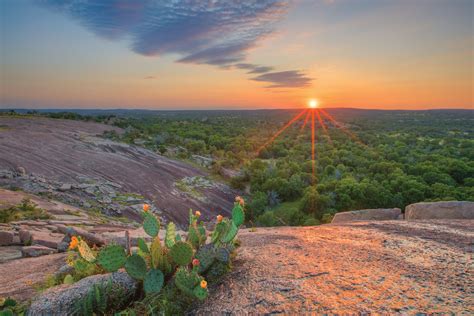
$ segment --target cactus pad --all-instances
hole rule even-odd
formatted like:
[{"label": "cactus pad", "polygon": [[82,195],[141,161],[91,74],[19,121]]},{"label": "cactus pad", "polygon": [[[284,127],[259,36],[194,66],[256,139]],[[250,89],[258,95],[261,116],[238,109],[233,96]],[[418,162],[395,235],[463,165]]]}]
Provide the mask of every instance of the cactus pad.
[{"label": "cactus pad", "polygon": [[227,263],[230,261],[230,252],[225,248],[221,247],[216,250],[216,259],[222,262]]},{"label": "cactus pad", "polygon": [[160,224],[158,220],[154,215],[147,212],[144,212],[144,216],[143,227],[146,233],[152,237],[156,237],[158,235],[160,227]]},{"label": "cactus pad", "polygon": [[193,247],[197,249],[199,247],[201,240],[201,238],[198,230],[195,226],[191,225],[190,225],[188,230],[188,234],[187,239],[191,244]]},{"label": "cactus pad", "polygon": [[159,270],[155,269],[151,269],[146,275],[144,281],[144,289],[146,294],[155,293],[159,293],[161,290],[163,286],[164,281],[164,277],[163,273]]},{"label": "cactus pad", "polygon": [[193,250],[192,246],[188,243],[180,241],[175,243],[173,247],[170,250],[170,254],[174,262],[181,266],[187,265],[191,263],[193,254]]},{"label": "cactus pad", "polygon": [[165,239],[165,243],[168,248],[170,248],[175,244],[176,240],[176,227],[174,223],[172,222],[171,222],[167,225]]},{"label": "cactus pad", "polygon": [[207,244],[199,249],[196,254],[195,256],[199,261],[200,262],[198,270],[200,273],[204,272],[212,265],[215,260],[215,249],[213,245],[211,244]]},{"label": "cactus pad", "polygon": [[222,242],[227,243],[231,242],[234,239],[238,232],[238,228],[234,223],[232,220],[230,223],[230,226],[226,233],[221,239]]},{"label": "cactus pad", "polygon": [[74,280],[71,274],[67,274],[64,278],[63,283],[64,284],[70,285],[74,283]]},{"label": "cactus pad", "polygon": [[153,267],[156,268],[157,268],[159,263],[161,259],[162,253],[162,249],[160,241],[158,237],[156,237],[152,242],[150,248],[151,262]]},{"label": "cactus pad", "polygon": [[150,253],[150,251],[146,243],[143,238],[138,238],[137,242],[139,249],[144,253],[148,253],[146,254]]},{"label": "cactus pad", "polygon": [[223,236],[226,231],[228,226],[229,226],[229,222],[228,219],[225,219],[221,222],[216,224],[215,228],[211,236],[211,242],[215,243]]},{"label": "cactus pad", "polygon": [[205,288],[203,288],[199,285],[195,287],[193,291],[194,296],[200,300],[203,300],[207,298],[208,294],[208,290]]},{"label": "cactus pad", "polygon": [[232,211],[232,220],[237,227],[238,227],[243,224],[243,223],[245,219],[245,214],[242,208],[238,203],[237,205],[235,205]]},{"label": "cactus pad", "polygon": [[147,272],[147,266],[145,260],[137,254],[133,254],[133,255],[127,258],[125,264],[125,269],[129,275],[133,278],[138,280],[142,280],[144,279]]},{"label": "cactus pad", "polygon": [[78,246],[77,246],[79,253],[83,259],[89,262],[93,262],[97,259],[96,258],[94,254],[86,242],[82,240],[79,240],[78,242]]},{"label": "cactus pad", "polygon": [[184,268],[179,268],[176,273],[175,276],[174,280],[176,287],[186,294],[190,296],[194,296],[193,289],[200,283],[201,279],[197,273],[188,271]]},{"label": "cactus pad", "polygon": [[110,272],[114,272],[123,266],[126,260],[126,255],[124,250],[121,246],[117,245],[110,245],[101,249],[98,256],[97,261],[106,271]]}]

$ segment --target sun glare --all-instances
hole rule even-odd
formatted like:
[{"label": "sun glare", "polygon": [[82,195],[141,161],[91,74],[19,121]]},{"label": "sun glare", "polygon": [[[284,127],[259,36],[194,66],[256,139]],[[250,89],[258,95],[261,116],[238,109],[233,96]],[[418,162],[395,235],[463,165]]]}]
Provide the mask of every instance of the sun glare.
[{"label": "sun glare", "polygon": [[310,108],[317,108],[319,103],[318,102],[316,99],[311,99],[310,101],[309,99],[308,106]]}]

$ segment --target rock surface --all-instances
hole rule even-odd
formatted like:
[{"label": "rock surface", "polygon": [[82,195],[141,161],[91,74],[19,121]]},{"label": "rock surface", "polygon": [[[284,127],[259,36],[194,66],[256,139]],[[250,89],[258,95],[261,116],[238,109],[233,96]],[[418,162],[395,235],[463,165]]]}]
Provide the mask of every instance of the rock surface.
[{"label": "rock surface", "polygon": [[401,214],[401,210],[398,208],[391,208],[387,209],[369,209],[352,211],[336,213],[331,223],[336,223],[357,221],[378,220],[394,220],[398,219]]},{"label": "rock surface", "polygon": [[21,252],[23,257],[37,257],[47,255],[49,255],[57,252],[57,250],[55,249],[40,245],[35,245],[31,246],[25,246],[21,248]]},{"label": "rock surface", "polygon": [[358,222],[307,227],[258,228],[256,232],[241,231],[238,238],[242,241],[232,272],[225,277],[221,285],[210,288],[210,296],[205,303],[195,308],[191,314],[200,315],[217,314],[221,315],[322,314],[399,314],[431,313],[472,315],[474,311],[472,260],[474,233],[474,220],[440,220],[436,221],[390,221]]},{"label": "rock surface", "polygon": [[474,219],[474,202],[464,201],[446,201],[444,202],[425,202],[412,204],[407,206],[405,210],[405,217],[407,220],[420,219]]},{"label": "rock surface", "polygon": [[[166,219],[182,225],[187,224],[189,208],[200,210],[205,220],[213,218],[219,213],[229,215],[233,200],[236,193],[225,185],[214,182],[213,186],[196,188],[190,192],[181,190],[174,185],[182,179],[190,177],[206,177],[207,173],[185,163],[170,159],[143,148],[113,141],[99,137],[106,131],[114,130],[120,134],[123,130],[111,126],[89,122],[41,118],[22,118],[0,117],[0,125],[8,127],[2,131],[0,141],[0,187],[17,187],[30,193],[52,195],[55,199],[80,207],[101,209],[107,215],[125,216],[136,220],[140,219],[136,211],[141,209],[141,204],[150,202],[155,205]],[[18,167],[22,167],[24,172],[18,172]],[[128,197],[134,197],[130,202]]]},{"label": "rock surface", "polygon": [[110,298],[120,302],[119,294],[122,298],[135,295],[137,288],[137,282],[130,277],[126,272],[117,272],[110,274],[96,275],[85,278],[71,285],[63,285],[52,288],[39,296],[32,303],[28,310],[27,315],[35,316],[38,315],[70,315],[74,314],[75,304],[82,298],[87,295],[94,285],[105,284],[111,280],[112,286],[112,293],[116,295]]},{"label": "rock surface", "polygon": [[0,231],[0,246],[8,246],[13,244],[14,238],[14,233],[9,231]]},{"label": "rock surface", "polygon": [[23,301],[32,298],[36,293],[35,287],[40,283],[44,282],[47,276],[52,275],[65,263],[66,254],[53,254],[34,258],[24,258],[10,261],[0,264],[0,297],[11,297],[17,300]]}]

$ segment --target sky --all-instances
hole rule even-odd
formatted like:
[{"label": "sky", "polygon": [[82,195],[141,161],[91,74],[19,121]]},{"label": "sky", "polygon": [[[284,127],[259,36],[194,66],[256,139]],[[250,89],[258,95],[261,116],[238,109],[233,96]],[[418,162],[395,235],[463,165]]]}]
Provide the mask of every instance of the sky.
[{"label": "sky", "polygon": [[348,107],[382,109],[474,108],[473,93],[474,1],[467,0],[175,0],[0,0],[0,108],[130,108],[153,109],[232,109],[299,108],[306,106],[309,99],[316,98],[322,107]]}]

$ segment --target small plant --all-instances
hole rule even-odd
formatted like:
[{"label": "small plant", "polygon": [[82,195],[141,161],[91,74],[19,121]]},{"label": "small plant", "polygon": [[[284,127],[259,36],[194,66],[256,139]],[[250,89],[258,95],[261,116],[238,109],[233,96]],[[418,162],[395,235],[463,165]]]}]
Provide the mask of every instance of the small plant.
[{"label": "small plant", "polygon": [[7,223],[13,221],[28,219],[49,219],[52,217],[42,209],[37,207],[37,205],[29,200],[28,198],[24,198],[21,203],[15,206],[5,209],[0,212],[0,223]]},{"label": "small plant", "polygon": [[[196,299],[203,300],[207,298],[208,294],[206,275],[215,280],[230,269],[231,254],[236,247],[235,237],[245,218],[243,198],[237,197],[232,212],[232,219],[225,218],[219,215],[214,229],[211,233],[211,243],[205,244],[208,236],[203,224],[199,220],[201,213],[189,211],[189,225],[187,237],[184,241],[176,232],[176,226],[170,222],[166,227],[166,233],[163,243],[158,236],[161,225],[157,217],[149,211],[150,207],[145,203],[142,214],[144,230],[153,240],[149,243],[142,239],[138,239],[138,251],[129,255],[121,245],[106,245],[96,252],[89,247],[86,242],[76,236],[71,238],[70,249],[77,250],[81,259],[74,262],[92,266],[112,273],[122,268],[133,278],[141,283],[145,297],[154,297],[160,301],[159,305],[167,306],[170,297],[177,297],[174,293],[184,294],[189,300]],[[96,309],[96,301],[87,299],[80,303],[82,310],[87,311],[104,312]],[[159,295],[164,291],[167,295]]]}]

